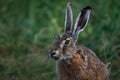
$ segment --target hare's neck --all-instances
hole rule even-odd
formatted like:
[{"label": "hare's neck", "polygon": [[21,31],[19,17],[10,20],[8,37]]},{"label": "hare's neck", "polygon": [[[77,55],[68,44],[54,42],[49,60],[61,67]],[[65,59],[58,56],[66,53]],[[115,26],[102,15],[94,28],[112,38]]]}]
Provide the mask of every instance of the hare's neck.
[{"label": "hare's neck", "polygon": [[83,67],[81,66],[80,65],[80,61],[75,60],[77,61],[69,61],[69,60],[65,62],[58,62],[57,68],[58,72],[58,80],[80,80],[81,79],[81,75],[82,71],[80,71],[84,69],[80,69]]}]

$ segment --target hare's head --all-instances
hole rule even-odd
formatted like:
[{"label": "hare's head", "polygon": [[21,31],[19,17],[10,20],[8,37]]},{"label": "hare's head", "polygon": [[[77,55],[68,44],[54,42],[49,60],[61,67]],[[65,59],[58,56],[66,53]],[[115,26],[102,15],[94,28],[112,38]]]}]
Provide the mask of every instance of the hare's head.
[{"label": "hare's head", "polygon": [[58,36],[55,38],[54,43],[50,50],[49,51],[50,56],[56,60],[64,60],[73,58],[73,56],[75,52],[75,44],[77,40],[78,35],[81,31],[85,30],[83,29],[85,28],[90,16],[91,8],[92,7],[88,6],[82,9],[80,13],[78,14],[74,27],[72,27],[73,25],[73,17],[72,12],[71,5],[69,2],[67,5],[66,11],[65,24],[64,29],[64,33],[62,35]]}]

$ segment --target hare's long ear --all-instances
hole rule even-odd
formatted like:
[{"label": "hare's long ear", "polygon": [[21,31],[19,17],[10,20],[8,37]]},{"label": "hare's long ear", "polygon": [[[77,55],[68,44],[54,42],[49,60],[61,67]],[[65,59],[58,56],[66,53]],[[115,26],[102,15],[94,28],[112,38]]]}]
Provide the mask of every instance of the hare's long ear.
[{"label": "hare's long ear", "polygon": [[64,32],[67,33],[71,31],[71,29],[73,21],[73,16],[71,7],[71,3],[69,2],[67,3],[66,14],[65,21]]},{"label": "hare's long ear", "polygon": [[78,36],[81,31],[83,31],[87,24],[90,16],[91,11],[91,7],[90,6],[86,6],[88,7],[83,8],[79,14],[78,14],[75,24],[73,28],[72,35],[73,40],[76,42]]}]

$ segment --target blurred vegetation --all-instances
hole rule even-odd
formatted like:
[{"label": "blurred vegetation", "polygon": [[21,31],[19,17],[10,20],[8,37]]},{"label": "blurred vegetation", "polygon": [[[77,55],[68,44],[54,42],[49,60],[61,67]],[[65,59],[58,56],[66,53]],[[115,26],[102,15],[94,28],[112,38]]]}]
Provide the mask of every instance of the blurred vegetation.
[{"label": "blurred vegetation", "polygon": [[[65,12],[66,5],[68,1],[62,0],[61,1],[57,0],[0,0],[0,80],[56,80],[55,67],[55,61],[50,59],[47,53],[48,50],[53,41],[53,37],[54,38],[56,34],[58,35],[62,33],[64,24]],[[79,36],[79,38],[77,44],[81,44],[90,48],[94,51],[95,51],[97,55],[104,63],[108,64],[108,67],[111,72],[110,71],[110,76],[111,80],[120,80],[120,2],[117,0],[71,0],[73,12],[74,14],[74,20],[81,9],[89,4],[92,8],[92,12],[90,20],[87,27],[86,28]]]}]

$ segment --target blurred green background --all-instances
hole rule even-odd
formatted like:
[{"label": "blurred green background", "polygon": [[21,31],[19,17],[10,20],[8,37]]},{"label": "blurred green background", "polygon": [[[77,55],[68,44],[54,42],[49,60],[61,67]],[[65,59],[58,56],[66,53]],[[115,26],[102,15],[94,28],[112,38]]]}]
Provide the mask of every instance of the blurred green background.
[{"label": "blurred green background", "polygon": [[[52,43],[55,36],[60,34],[63,33],[63,30],[65,14],[66,5],[69,0],[0,0],[0,80],[56,80],[55,68],[55,64],[56,62],[49,57],[47,52]],[[92,12],[89,23],[88,24],[85,30],[81,33],[80,32],[79,38],[77,44],[80,44],[85,46],[91,48],[102,61],[106,64],[107,64],[110,71],[110,76],[111,80],[120,80],[120,4],[119,0],[71,0],[73,12],[74,14],[74,22],[75,20],[77,15],[82,8],[88,5],[92,6]]]}]

